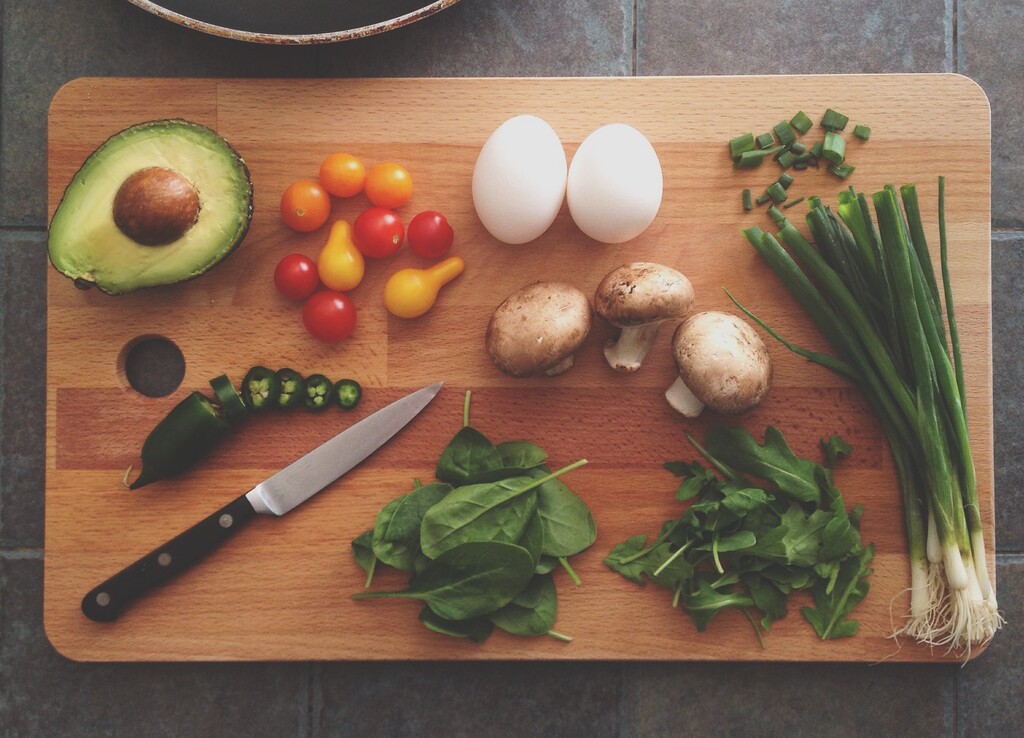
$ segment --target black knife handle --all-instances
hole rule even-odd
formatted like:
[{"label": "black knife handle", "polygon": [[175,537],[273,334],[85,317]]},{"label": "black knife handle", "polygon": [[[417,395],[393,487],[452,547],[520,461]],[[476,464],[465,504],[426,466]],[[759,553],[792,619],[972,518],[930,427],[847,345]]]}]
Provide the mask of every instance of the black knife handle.
[{"label": "black knife handle", "polygon": [[180,573],[214,550],[257,514],[247,497],[242,495],[176,537],[151,552],[90,591],[83,599],[81,607],[84,614],[92,620],[99,622],[113,621],[130,602]]}]

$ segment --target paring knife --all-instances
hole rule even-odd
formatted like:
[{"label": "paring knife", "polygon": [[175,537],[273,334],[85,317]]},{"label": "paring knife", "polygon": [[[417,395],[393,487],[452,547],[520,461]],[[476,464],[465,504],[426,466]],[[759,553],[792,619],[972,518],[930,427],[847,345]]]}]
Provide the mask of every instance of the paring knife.
[{"label": "paring knife", "polygon": [[395,435],[427,406],[441,389],[443,383],[439,382],[403,397],[362,420],[316,448],[184,532],[140,559],[89,592],[82,601],[82,612],[93,621],[106,622],[113,621],[130,602],[194,564],[230,537],[257,514],[284,515],[355,467]]}]

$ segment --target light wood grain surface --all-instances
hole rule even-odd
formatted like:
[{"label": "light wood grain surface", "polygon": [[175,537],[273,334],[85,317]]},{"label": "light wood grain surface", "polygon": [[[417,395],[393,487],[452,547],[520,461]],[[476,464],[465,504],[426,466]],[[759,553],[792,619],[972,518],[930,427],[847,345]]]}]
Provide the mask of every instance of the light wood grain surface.
[{"label": "light wood grain surface", "polygon": [[[955,75],[899,76],[558,79],[177,80],[83,79],[62,88],[51,106],[49,128],[49,198],[51,215],[77,166],[108,136],[131,123],[181,116],[215,128],[246,158],[255,186],[255,215],[246,242],[218,268],[194,282],[116,297],[77,290],[52,269],[48,281],[45,629],[56,649],[75,660],[608,659],[668,660],[925,661],[950,657],[886,637],[906,609],[909,580],[898,488],[881,432],[856,388],[769,343],[776,365],[775,386],[762,407],[736,420],[712,416],[688,422],[668,409],[661,394],[673,377],[666,328],[641,372],[617,376],[603,362],[600,346],[611,331],[598,321],[573,370],[557,378],[514,380],[497,372],[482,347],[490,311],[512,290],[537,279],[567,280],[589,294],[610,268],[638,259],[666,262],[690,276],[701,309],[730,309],[723,287],[797,343],[824,349],[822,340],[739,235],[744,226],[770,223],[763,209],[747,215],[740,207],[741,188],[763,189],[778,173],[773,163],[749,172],[733,171],[723,144],[735,134],[764,131],[802,108],[815,120],[830,106],[873,128],[870,142],[850,141],[848,155],[858,169],[848,183],[868,193],[886,184],[917,183],[935,250],[937,177],[945,174],[952,270],[968,377],[970,424],[990,553],[993,518],[989,119],[987,100],[975,83]],[[773,627],[763,651],[740,613],[725,614],[699,635],[663,589],[635,587],[601,563],[611,546],[678,515],[674,478],[660,468],[665,460],[694,458],[683,436],[722,422],[740,423],[755,433],[776,424],[799,454],[816,456],[818,438],[839,432],[855,451],[836,476],[849,504],[864,504],[863,537],[878,548],[869,596],[856,612],[861,631],[855,638],[820,643],[793,603],[790,616]],[[595,512],[598,542],[574,561],[582,587],[558,574],[558,631],[574,636],[571,644],[497,634],[480,646],[423,630],[415,602],[350,600],[364,581],[348,547],[384,503],[431,475],[437,455],[459,425],[463,392],[474,390],[473,423],[494,440],[529,439],[547,447],[556,466],[584,457],[591,463],[564,479]],[[242,427],[193,472],[131,493],[120,484],[150,428],[182,397],[224,371],[237,381],[255,363],[357,378],[367,388],[357,418],[420,386],[442,378],[447,386],[427,411],[372,459],[292,514],[280,519],[260,519],[204,562],[130,609],[113,625],[89,622],[78,609],[85,591],[346,426],[353,415],[297,413],[260,418]],[[322,157],[344,149],[370,163],[392,159],[409,167],[416,191],[403,216],[437,208],[453,223],[467,271],[446,289],[434,311],[414,322],[389,318],[382,305],[383,282],[398,267],[424,264],[405,249],[388,262],[369,262],[365,281],[351,294],[360,309],[358,331],[341,346],[318,345],[301,327],[299,307],[277,296],[270,277],[279,257],[297,251],[316,257],[327,231],[300,236],[280,224],[277,203],[288,182],[316,173]],[[473,211],[468,185],[476,155],[489,133],[509,116],[533,112],[553,124],[570,157],[587,133],[608,122],[629,122],[650,137],[663,163],[666,197],[653,226],[629,244],[609,247],[590,241],[575,228],[565,208],[547,234],[525,246],[501,246],[484,231]],[[171,397],[147,399],[129,388],[120,367],[125,346],[144,335],[167,336],[187,359],[183,384]],[[799,174],[790,194],[832,196],[845,185],[822,171]],[[361,197],[335,203],[333,216],[352,219],[368,204]],[[398,574],[380,574],[377,586],[403,584]]]}]

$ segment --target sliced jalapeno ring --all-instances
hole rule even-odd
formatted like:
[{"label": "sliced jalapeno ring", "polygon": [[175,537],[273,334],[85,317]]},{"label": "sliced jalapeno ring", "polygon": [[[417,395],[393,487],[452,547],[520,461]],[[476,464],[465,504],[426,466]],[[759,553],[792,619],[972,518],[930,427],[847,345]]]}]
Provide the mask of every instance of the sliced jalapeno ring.
[{"label": "sliced jalapeno ring", "polygon": [[217,400],[223,411],[225,419],[231,424],[242,417],[247,413],[247,409],[242,399],[227,375],[221,375],[210,380],[210,385],[214,392]]},{"label": "sliced jalapeno ring", "polygon": [[280,382],[281,388],[276,404],[279,409],[288,409],[302,404],[305,394],[306,382],[302,375],[290,368],[284,368],[277,371],[277,376]]},{"label": "sliced jalapeno ring", "polygon": [[362,396],[362,389],[359,383],[351,379],[343,379],[334,384],[334,393],[336,401],[340,408],[347,411],[352,410],[359,404]]},{"label": "sliced jalapeno ring", "polygon": [[242,398],[245,404],[250,410],[259,411],[275,405],[281,390],[281,383],[274,371],[262,366],[253,366],[245,376],[242,385]]},{"label": "sliced jalapeno ring", "polygon": [[306,384],[303,402],[306,408],[315,411],[321,411],[327,408],[331,400],[333,393],[333,383],[325,376],[321,374],[313,374],[306,378],[305,383]]}]

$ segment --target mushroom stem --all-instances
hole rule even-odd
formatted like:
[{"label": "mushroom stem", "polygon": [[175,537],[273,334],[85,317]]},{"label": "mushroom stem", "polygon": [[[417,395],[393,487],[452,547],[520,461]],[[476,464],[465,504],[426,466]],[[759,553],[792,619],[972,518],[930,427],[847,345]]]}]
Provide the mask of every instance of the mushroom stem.
[{"label": "mushroom stem", "polygon": [[570,369],[574,364],[574,355],[569,355],[555,365],[544,371],[543,374],[547,376],[556,376]]},{"label": "mushroom stem", "polygon": [[637,371],[652,347],[657,336],[662,321],[653,321],[644,325],[622,327],[618,337],[609,341],[604,348],[604,354],[610,366],[617,371],[631,373]]},{"label": "mushroom stem", "polygon": [[681,378],[677,377],[670,387],[665,392],[666,399],[672,408],[686,417],[694,418],[700,415],[705,406],[693,393]]}]

